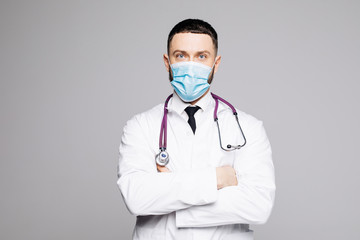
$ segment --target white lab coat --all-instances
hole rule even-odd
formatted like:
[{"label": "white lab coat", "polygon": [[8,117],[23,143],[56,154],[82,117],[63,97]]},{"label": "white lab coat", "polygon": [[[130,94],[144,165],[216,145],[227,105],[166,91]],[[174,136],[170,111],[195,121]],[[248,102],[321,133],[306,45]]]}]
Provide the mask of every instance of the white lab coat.
[{"label": "white lab coat", "polygon": [[[239,120],[248,143],[242,149],[226,152],[220,148],[217,128],[213,118],[215,102],[209,92],[196,104],[201,107],[195,114],[197,128],[195,136],[187,122],[188,117],[184,109],[188,106],[175,93],[168,104],[167,150],[171,159],[167,166],[171,172],[157,172],[155,157],[159,152],[159,138],[164,104],[160,104],[145,112],[136,115],[127,122],[124,128],[119,151],[118,179],[117,183],[129,212],[137,217],[133,235],[133,240],[162,239],[199,240],[238,239],[253,240],[253,231],[249,229],[249,224],[264,224],[269,217],[273,207],[275,195],[275,181],[271,147],[262,122],[254,117],[237,109]],[[244,141],[232,112],[228,106],[219,101],[218,115],[223,146],[240,144]],[[225,165],[232,165],[238,174],[238,185],[225,187],[217,191],[216,167]]]}]

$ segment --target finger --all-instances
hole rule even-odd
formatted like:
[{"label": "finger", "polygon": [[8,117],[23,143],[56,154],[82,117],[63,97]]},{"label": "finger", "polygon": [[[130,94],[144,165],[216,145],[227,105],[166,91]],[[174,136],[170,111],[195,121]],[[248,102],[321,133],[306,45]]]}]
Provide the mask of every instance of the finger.
[{"label": "finger", "polygon": [[170,172],[170,170],[166,167],[161,166],[157,165],[157,167],[158,171],[163,172]]},{"label": "finger", "polygon": [[170,170],[168,168],[164,167],[160,167],[159,170],[161,172],[170,172]]},{"label": "finger", "polygon": [[166,167],[162,167],[162,171],[165,172],[170,172],[170,170]]}]

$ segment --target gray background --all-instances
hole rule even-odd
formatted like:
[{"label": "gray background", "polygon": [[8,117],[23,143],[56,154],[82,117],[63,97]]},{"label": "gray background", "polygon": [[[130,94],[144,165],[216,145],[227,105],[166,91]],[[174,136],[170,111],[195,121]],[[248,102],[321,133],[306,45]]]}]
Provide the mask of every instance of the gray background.
[{"label": "gray background", "polygon": [[168,33],[177,22],[189,17],[200,18],[210,22],[219,33],[219,52],[222,56],[222,63],[212,85],[212,91],[224,97],[240,109],[264,121],[265,127],[272,145],[277,187],[276,202],[270,219],[265,225],[255,226],[256,239],[360,239],[359,221],[360,183],[358,146],[360,133],[359,122],[360,1],[306,1],[72,1],[0,1],[0,104],[1,110],[0,141],[0,239],[129,239],[136,219],[127,211],[116,184],[117,153],[124,124],[132,116],[162,102],[172,90],[162,60]]}]

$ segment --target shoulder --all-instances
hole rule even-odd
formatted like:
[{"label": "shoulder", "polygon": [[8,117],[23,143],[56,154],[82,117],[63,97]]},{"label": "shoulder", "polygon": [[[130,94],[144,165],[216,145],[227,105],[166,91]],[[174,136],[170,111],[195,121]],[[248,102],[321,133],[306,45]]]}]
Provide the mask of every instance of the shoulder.
[{"label": "shoulder", "polygon": [[[263,121],[255,116],[240,109],[234,106],[235,110],[236,110],[239,123],[243,131],[246,136],[252,136],[260,133],[265,131],[264,130]],[[219,107],[219,118],[221,117],[226,121],[229,126],[236,127],[236,121],[234,121],[234,116],[232,111],[230,107],[224,103],[220,102]]]},{"label": "shoulder", "polygon": [[146,111],[136,114],[129,119],[126,123],[123,129],[121,137],[121,142],[119,148],[120,153],[124,154],[129,150],[134,151],[152,151],[152,149],[156,149],[157,139],[153,136],[157,136],[158,133],[160,129],[162,116],[161,111],[163,104],[159,104],[154,107]]},{"label": "shoulder", "polygon": [[144,129],[153,126],[156,122],[160,128],[159,119],[161,119],[163,115],[163,110],[164,104],[162,103],[157,105],[152,108],[140,113],[138,113],[133,116],[128,120],[127,121],[124,127],[124,132],[131,129],[136,128],[140,128]]},{"label": "shoulder", "polygon": [[163,103],[157,105],[152,108],[145,111],[137,114],[133,116],[130,120],[132,119],[141,122],[152,120],[153,118],[157,118],[162,117],[163,113],[163,109],[164,105]]},{"label": "shoulder", "polygon": [[[249,127],[254,125],[258,125],[262,124],[262,120],[259,119],[253,115],[246,112],[234,106],[235,110],[236,110],[239,121],[240,121],[246,125],[250,126]],[[226,104],[222,102],[219,102],[219,108],[218,112],[224,115],[225,115],[226,118],[230,118],[234,116],[233,115],[231,108]]]},{"label": "shoulder", "polygon": [[258,126],[263,124],[263,121],[259,119],[253,115],[250,114],[236,108],[237,113],[238,115],[239,121],[241,121],[243,122],[250,127],[254,126]]}]

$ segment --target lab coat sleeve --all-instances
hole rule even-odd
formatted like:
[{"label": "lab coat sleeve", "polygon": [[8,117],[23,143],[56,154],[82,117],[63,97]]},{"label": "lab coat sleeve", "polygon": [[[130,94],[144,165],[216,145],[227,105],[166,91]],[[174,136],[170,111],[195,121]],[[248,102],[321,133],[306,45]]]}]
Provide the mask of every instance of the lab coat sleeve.
[{"label": "lab coat sleeve", "polygon": [[149,143],[148,131],[145,126],[146,122],[139,120],[136,116],[129,120],[124,128],[119,150],[118,177],[117,183],[127,208],[132,215],[158,215],[167,214],[174,211],[187,208],[194,205],[202,205],[211,203],[216,201],[218,196],[216,172],[216,167],[211,167],[197,171],[158,172],[156,167],[154,151]]},{"label": "lab coat sleeve", "polygon": [[217,201],[208,205],[198,206],[194,206],[184,209],[176,211],[176,227],[202,227],[241,223],[244,224],[264,224],[268,219],[273,207],[275,195],[275,181],[274,170],[271,147],[264,128],[262,121],[256,120],[248,137],[248,141],[247,146],[240,150],[236,158],[233,166],[238,175],[238,186],[228,186],[220,189]]}]

